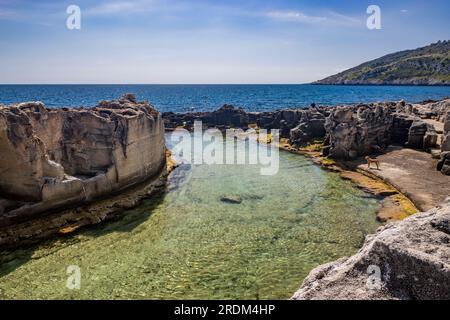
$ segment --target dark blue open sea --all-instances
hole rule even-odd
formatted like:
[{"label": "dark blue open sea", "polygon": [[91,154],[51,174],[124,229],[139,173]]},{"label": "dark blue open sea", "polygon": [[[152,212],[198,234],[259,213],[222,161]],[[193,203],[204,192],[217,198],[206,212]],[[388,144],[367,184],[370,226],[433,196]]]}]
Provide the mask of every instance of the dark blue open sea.
[{"label": "dark blue open sea", "polygon": [[301,84],[303,85],[0,85],[0,104],[9,104],[27,101],[41,101],[50,107],[65,107],[94,106],[98,101],[115,99],[126,93],[134,93],[139,100],[148,100],[160,111],[172,111],[177,112],[214,110],[226,103],[239,107],[243,107],[248,111],[263,111],[294,107],[306,107],[313,103],[324,105],[332,105],[352,103],[405,100],[409,102],[418,102],[429,99],[439,99],[450,96],[450,87],[418,86],[339,86]]}]

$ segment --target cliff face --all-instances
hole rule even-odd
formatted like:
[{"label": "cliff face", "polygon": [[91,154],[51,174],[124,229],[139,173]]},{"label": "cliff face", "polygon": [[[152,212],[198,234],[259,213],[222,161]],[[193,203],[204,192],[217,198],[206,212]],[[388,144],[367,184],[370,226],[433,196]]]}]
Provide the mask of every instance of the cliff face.
[{"label": "cliff face", "polygon": [[345,84],[390,85],[450,85],[450,41],[442,41],[431,45],[413,50],[408,50],[387,55],[382,57],[362,64],[358,66],[316,82],[316,84]]},{"label": "cliff face", "polygon": [[0,109],[0,196],[9,200],[18,200],[26,205],[3,206],[1,212],[9,216],[24,214],[31,214],[65,206],[72,203],[85,202],[120,190],[143,181],[161,172],[165,163],[164,127],[160,114],[147,103],[137,102],[132,94],[115,101],[102,101],[93,109],[48,109],[40,102],[24,103]]},{"label": "cliff face", "polygon": [[313,139],[322,138],[326,135],[325,126],[325,115],[317,110],[311,109],[309,110],[304,110],[301,115],[298,125],[294,128],[290,130],[290,134],[289,143],[296,146],[304,146],[311,142]]},{"label": "cliff face", "polygon": [[389,224],[380,228],[376,234],[367,237],[365,243],[358,253],[349,258],[343,258],[335,262],[320,266],[313,270],[304,281],[302,287],[292,298],[301,300],[308,299],[450,299],[450,198],[442,206],[424,213],[416,214],[399,223]]},{"label": "cliff face", "polygon": [[354,159],[360,156],[367,155],[382,150],[388,146],[391,140],[391,130],[393,119],[391,105],[387,104],[380,104],[378,105],[367,105],[339,107],[332,111],[330,115],[326,120],[325,127],[327,134],[325,141],[326,146],[325,153],[333,158],[344,159]]}]

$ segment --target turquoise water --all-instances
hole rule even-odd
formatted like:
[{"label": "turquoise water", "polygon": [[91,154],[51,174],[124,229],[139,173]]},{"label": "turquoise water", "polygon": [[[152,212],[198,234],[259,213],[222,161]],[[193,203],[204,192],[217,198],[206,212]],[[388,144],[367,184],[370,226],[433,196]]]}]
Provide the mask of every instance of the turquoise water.
[{"label": "turquoise water", "polygon": [[[172,173],[166,193],[146,202],[117,221],[84,229],[68,237],[52,240],[32,248],[0,253],[3,261],[0,267],[0,298],[7,299],[63,298],[104,299],[287,299],[298,289],[305,276],[316,266],[357,252],[366,234],[373,233],[378,226],[374,215],[380,202],[340,178],[337,174],[324,171],[302,156],[281,152],[279,172],[273,176],[260,176],[258,166],[238,165],[213,165],[181,166]],[[78,265],[81,271],[81,286],[79,290],[69,290],[66,286],[67,277],[66,270],[69,265]],[[228,195],[239,196],[243,201],[239,204],[223,203],[220,198]]]},{"label": "turquoise water", "polygon": [[139,99],[150,101],[160,111],[184,112],[193,110],[200,111],[214,110],[225,104],[232,104],[236,106],[243,107],[249,111],[263,111],[293,107],[303,107],[308,106],[312,103],[330,105],[353,103],[384,101],[397,101],[403,99],[409,102],[417,102],[429,99],[441,99],[450,95],[450,87],[402,86],[346,86],[312,85],[305,84],[303,85],[0,85],[0,103],[7,104],[37,100],[42,101],[48,106],[52,107],[71,106],[95,106],[99,100],[116,99],[125,93],[135,93]]}]

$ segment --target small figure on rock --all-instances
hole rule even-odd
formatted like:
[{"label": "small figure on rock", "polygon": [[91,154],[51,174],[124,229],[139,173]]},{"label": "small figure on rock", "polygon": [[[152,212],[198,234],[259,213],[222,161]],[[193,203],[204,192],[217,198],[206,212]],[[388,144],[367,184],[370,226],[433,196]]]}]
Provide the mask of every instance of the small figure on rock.
[{"label": "small figure on rock", "polygon": [[374,158],[369,158],[371,157],[367,156],[364,158],[367,160],[368,168],[369,169],[371,168],[371,164],[374,163],[376,165],[377,169],[377,170],[381,170],[379,169],[380,165],[380,161],[379,160]]}]

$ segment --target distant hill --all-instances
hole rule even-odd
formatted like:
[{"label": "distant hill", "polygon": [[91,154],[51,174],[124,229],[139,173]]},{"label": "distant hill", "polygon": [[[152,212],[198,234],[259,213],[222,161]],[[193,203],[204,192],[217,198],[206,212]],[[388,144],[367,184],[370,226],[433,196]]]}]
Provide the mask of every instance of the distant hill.
[{"label": "distant hill", "polygon": [[387,55],[382,57],[362,64],[358,66],[318,81],[314,82],[316,84],[341,84],[356,85],[360,84],[375,85],[450,85],[450,40],[445,41],[440,41],[431,45],[413,50],[407,50]]}]

